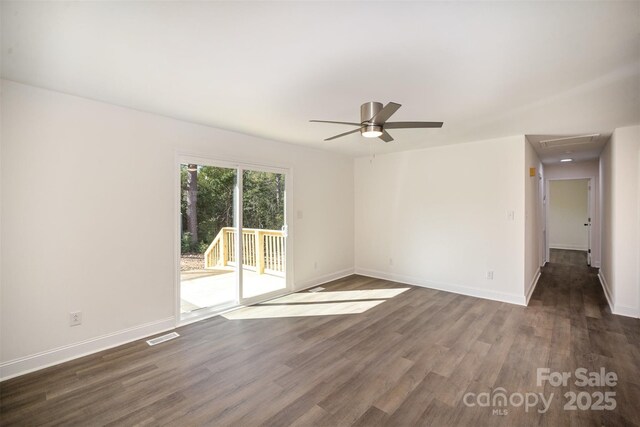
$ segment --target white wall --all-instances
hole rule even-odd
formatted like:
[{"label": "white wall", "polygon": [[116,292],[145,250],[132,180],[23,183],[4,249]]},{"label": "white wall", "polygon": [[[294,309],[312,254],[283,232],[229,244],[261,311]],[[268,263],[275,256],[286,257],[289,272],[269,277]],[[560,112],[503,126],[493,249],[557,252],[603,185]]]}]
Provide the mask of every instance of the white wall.
[{"label": "white wall", "polygon": [[588,229],[583,225],[588,222],[589,214],[589,181],[585,179],[579,180],[558,180],[550,181],[548,194],[549,212],[548,220],[550,248],[588,251]]},{"label": "white wall", "polygon": [[[23,369],[35,367],[44,360],[53,361],[96,349],[85,341],[116,334],[103,343],[150,333],[174,324],[175,263],[174,254],[176,200],[175,195],[175,153],[182,152],[205,157],[293,167],[294,210],[303,212],[301,220],[294,214],[294,265],[296,286],[309,286],[353,271],[353,160],[340,155],[224,131],[14,83],[2,81],[2,212],[1,237],[3,248],[1,264],[2,293],[0,366],[5,377]],[[68,312],[83,311],[83,325],[69,328]]]},{"label": "white wall", "polygon": [[602,153],[600,161],[603,199],[602,209],[603,225],[602,229],[603,239],[603,256],[600,274],[614,313],[637,317],[640,317],[640,237],[640,126],[617,128],[612,135],[611,140]]},{"label": "white wall", "polygon": [[[363,274],[461,293],[521,304],[525,303],[523,282],[524,274],[524,136],[507,138],[382,155],[375,158],[358,158],[355,162],[355,220],[356,272]],[[494,270],[494,280],[489,280],[486,276],[488,270]],[[514,220],[509,220],[508,211],[514,211]]]},{"label": "white wall", "polygon": [[599,268],[601,264],[601,201],[600,178],[600,169],[599,160],[598,160],[571,163],[558,163],[545,165],[545,178],[547,192],[549,187],[549,182],[553,180],[578,179],[590,179],[591,185],[590,212],[592,221],[591,230],[591,238],[592,260],[591,265]]}]

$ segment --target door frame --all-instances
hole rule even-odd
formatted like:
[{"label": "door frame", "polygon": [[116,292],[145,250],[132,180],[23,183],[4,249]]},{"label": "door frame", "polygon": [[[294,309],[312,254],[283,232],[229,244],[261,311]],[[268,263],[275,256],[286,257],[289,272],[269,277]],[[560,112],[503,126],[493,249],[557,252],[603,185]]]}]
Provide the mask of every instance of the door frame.
[{"label": "door frame", "polygon": [[243,256],[242,251],[237,251],[239,269],[238,270],[238,285],[237,289],[239,293],[237,299],[240,306],[244,306],[251,305],[293,292],[293,283],[289,278],[289,271],[293,261],[289,250],[291,237],[290,228],[291,221],[290,214],[293,210],[289,207],[289,184],[290,178],[289,169],[278,168],[278,167],[242,164],[238,167],[237,194],[238,201],[237,206],[238,211],[236,217],[238,231],[236,242],[236,247],[241,247],[240,243],[243,218],[243,191],[240,191],[243,187],[244,170],[281,174],[285,176],[284,207],[284,220],[287,232],[286,236],[284,240],[285,246],[285,289],[279,290],[249,298],[243,298],[243,290],[244,282],[242,281],[243,269]]},{"label": "door frame", "polygon": [[[240,307],[254,304],[294,292],[294,266],[293,259],[294,223],[291,217],[294,211],[293,198],[294,187],[293,169],[290,165],[264,164],[218,158],[181,152],[175,152],[172,170],[174,177],[174,313],[176,327],[203,320]],[[214,167],[235,169],[238,173],[234,197],[238,202],[234,204],[234,224],[241,231],[243,209],[242,204],[242,182],[244,170],[278,173],[285,175],[285,192],[284,215],[287,232],[285,240],[285,288],[280,290],[250,298],[242,298],[242,251],[238,251],[238,265],[236,277],[236,305],[216,310],[202,309],[199,313],[183,317],[181,311],[180,265],[181,247],[181,192],[180,165],[189,163]],[[240,244],[242,232],[238,232],[236,236],[236,247]]]},{"label": "door frame", "polygon": [[550,261],[549,227],[548,225],[549,217],[549,211],[551,203],[550,190],[550,182],[555,181],[580,180],[586,180],[588,187],[587,195],[588,201],[588,206],[589,224],[587,232],[588,258],[588,265],[592,265],[592,254],[593,256],[592,245],[593,240],[592,229],[596,210],[594,192],[593,177],[564,177],[560,178],[548,178],[545,180],[544,197],[544,237],[545,263]]}]

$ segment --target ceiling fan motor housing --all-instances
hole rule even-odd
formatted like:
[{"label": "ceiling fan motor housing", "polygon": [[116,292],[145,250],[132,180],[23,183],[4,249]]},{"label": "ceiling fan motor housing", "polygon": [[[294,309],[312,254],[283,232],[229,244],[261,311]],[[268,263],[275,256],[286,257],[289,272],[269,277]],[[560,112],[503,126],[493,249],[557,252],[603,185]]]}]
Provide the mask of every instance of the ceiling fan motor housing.
[{"label": "ceiling fan motor housing", "polygon": [[[375,115],[383,109],[383,104],[379,102],[368,102],[361,105],[361,123],[369,122]],[[374,130],[380,130],[379,128]],[[382,126],[377,126],[380,127]]]}]

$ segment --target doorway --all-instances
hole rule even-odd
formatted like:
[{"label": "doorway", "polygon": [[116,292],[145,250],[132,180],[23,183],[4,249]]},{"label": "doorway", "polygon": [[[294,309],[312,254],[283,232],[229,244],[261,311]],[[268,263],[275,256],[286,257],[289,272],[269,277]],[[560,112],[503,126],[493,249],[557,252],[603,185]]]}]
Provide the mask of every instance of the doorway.
[{"label": "doorway", "polygon": [[181,158],[179,162],[179,262],[180,266],[178,293],[180,320],[184,322],[211,316],[234,307],[250,304],[282,295],[289,292],[288,267],[291,263],[287,259],[289,235],[287,224],[287,214],[288,190],[291,186],[289,170],[248,165],[236,165],[191,158]]},{"label": "doorway", "polygon": [[591,179],[564,179],[562,180],[550,180],[548,188],[547,219],[547,234],[545,242],[548,246],[547,259],[552,262],[559,262],[585,265],[591,265],[591,218],[590,209]]}]

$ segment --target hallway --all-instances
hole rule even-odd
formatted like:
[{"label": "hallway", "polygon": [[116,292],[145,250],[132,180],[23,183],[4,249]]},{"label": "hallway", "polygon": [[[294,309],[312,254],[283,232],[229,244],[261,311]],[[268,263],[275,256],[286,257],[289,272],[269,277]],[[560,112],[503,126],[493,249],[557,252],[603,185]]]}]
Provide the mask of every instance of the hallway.
[{"label": "hallway", "polygon": [[[612,388],[593,388],[589,391],[615,391],[618,408],[612,412],[578,411],[571,413],[572,417],[577,416],[592,425],[640,425],[640,409],[637,404],[640,400],[640,319],[612,315],[598,277],[598,269],[587,266],[587,253],[582,251],[551,249],[549,263],[544,267],[538,284],[527,309],[536,311],[542,322],[550,326],[550,348],[548,366],[554,369],[574,372],[576,368],[584,367],[591,371],[597,371],[601,367],[617,373],[619,381],[617,386]],[[569,413],[565,411],[562,415],[566,417]],[[581,391],[574,386],[572,390]]]}]

